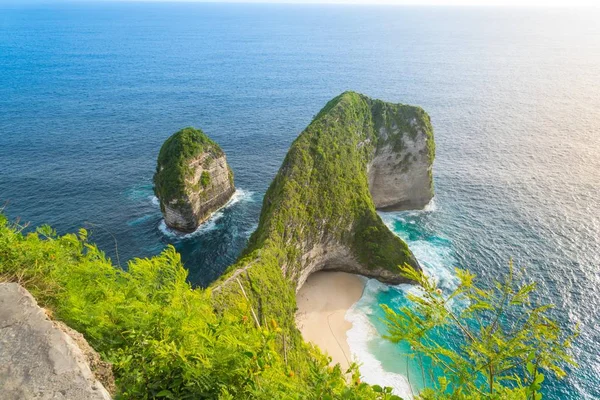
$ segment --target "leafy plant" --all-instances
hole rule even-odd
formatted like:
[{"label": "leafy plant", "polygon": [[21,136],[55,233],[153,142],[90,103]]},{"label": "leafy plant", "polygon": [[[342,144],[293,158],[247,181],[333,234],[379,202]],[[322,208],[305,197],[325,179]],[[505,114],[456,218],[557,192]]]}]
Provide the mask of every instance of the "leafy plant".
[{"label": "leafy plant", "polygon": [[201,174],[200,182],[203,188],[205,188],[209,186],[211,180],[210,175],[207,171],[203,171]]},{"label": "leafy plant", "polygon": [[[296,332],[281,327],[274,319],[255,324],[250,304],[243,296],[237,297],[235,306],[217,313],[210,290],[192,289],[187,281],[187,272],[181,263],[180,256],[170,245],[162,254],[151,258],[130,260],[126,271],[114,266],[97,247],[87,241],[88,232],[84,230],[63,236],[46,226],[26,235],[18,225],[11,225],[0,213],[0,281],[15,281],[26,287],[41,305],[52,311],[52,315],[83,334],[104,359],[112,363],[118,389],[116,399],[307,399],[324,398],[347,399],[384,399],[367,384],[359,383],[356,365],[348,371],[327,365],[331,361],[314,348],[295,338]],[[281,342],[286,343],[286,351],[280,351]],[[346,380],[349,375],[355,376],[351,384]]]},{"label": "leafy plant", "polygon": [[[510,262],[508,273],[488,289],[475,285],[475,275],[465,270],[456,269],[461,284],[449,294],[444,293],[433,280],[421,272],[408,267],[403,267],[403,274],[421,285],[418,294],[408,294],[412,305],[395,310],[383,305],[388,331],[387,338],[394,342],[405,342],[409,344],[425,375],[424,359],[431,363],[431,367],[441,378],[429,380],[432,388],[421,393],[422,399],[541,399],[540,391],[546,373],[550,372],[562,379],[566,374],[563,365],[577,365],[569,353],[572,341],[576,335],[563,332],[558,323],[548,315],[551,305],[537,305],[532,302],[531,295],[536,289],[535,283],[526,282],[522,274],[516,273]],[[451,347],[440,342],[440,332],[453,332],[461,344]]]}]

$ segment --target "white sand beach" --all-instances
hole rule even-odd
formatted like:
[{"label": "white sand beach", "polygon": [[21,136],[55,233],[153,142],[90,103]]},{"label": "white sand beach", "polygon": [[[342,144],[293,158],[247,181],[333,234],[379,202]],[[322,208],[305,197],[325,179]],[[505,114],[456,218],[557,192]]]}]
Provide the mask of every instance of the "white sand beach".
[{"label": "white sand beach", "polygon": [[345,314],[352,305],[359,300],[363,292],[365,285],[364,279],[356,275],[340,272],[329,272],[321,271],[310,275],[297,294],[297,300],[298,310],[296,314],[296,323],[305,340],[316,345],[332,357],[333,364],[340,363],[342,369],[347,368],[352,360],[347,340],[346,332],[352,327],[351,323],[345,320]]}]

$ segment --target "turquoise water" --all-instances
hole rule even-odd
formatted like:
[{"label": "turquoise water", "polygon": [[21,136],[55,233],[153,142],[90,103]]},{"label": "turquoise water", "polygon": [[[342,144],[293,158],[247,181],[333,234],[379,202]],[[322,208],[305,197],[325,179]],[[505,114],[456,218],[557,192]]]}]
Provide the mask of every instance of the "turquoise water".
[{"label": "turquoise water", "polygon": [[[292,141],[329,99],[349,88],[382,99],[421,105],[430,113],[436,133],[437,155],[434,171],[436,198],[428,211],[381,214],[394,231],[405,238],[423,265],[444,285],[453,285],[453,266],[470,268],[486,281],[504,271],[510,257],[540,283],[540,298],[556,304],[555,316],[567,327],[579,322],[583,331],[574,351],[582,367],[564,381],[548,380],[545,399],[600,399],[600,291],[600,89],[600,28],[598,11],[578,10],[359,7],[333,6],[95,3],[51,5],[0,5],[0,202],[9,201],[4,213],[34,225],[49,223],[62,233],[88,226],[96,243],[119,265],[136,256],[151,256],[173,243],[181,253],[193,284],[207,286],[238,256],[257,223],[263,195]],[[199,126],[222,146],[235,173],[237,198],[197,233],[180,238],[165,230],[150,184],[159,147],[170,134],[187,125]],[[402,350],[376,338],[378,302],[401,305],[406,288],[385,288],[372,281],[356,310],[364,319],[354,339],[365,360],[363,375],[391,380],[401,391],[406,388],[399,373],[418,386],[418,371],[407,372]]]}]

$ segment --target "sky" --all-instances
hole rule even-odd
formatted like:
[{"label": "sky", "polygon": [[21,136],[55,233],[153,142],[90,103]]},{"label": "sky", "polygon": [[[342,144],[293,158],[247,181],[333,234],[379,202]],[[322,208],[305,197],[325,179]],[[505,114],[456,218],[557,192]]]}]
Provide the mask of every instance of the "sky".
[{"label": "sky", "polygon": [[[600,5],[600,0],[135,0],[138,1],[176,1],[199,2],[258,3],[283,3],[306,4],[380,4],[403,5],[448,5],[491,6],[505,5],[510,6],[537,6],[552,7],[575,6],[595,6]],[[107,1],[115,1],[113,0],[104,0]]]},{"label": "sky", "polygon": [[[106,2],[110,1],[167,2],[200,2],[223,3],[281,3],[304,4],[377,4],[400,5],[431,5],[454,6],[521,6],[552,7],[576,7],[583,6],[600,7],[600,0],[28,0],[18,0],[25,2],[43,2],[47,3],[60,2]],[[4,1],[0,0],[0,4]]]},{"label": "sky", "polygon": [[75,3],[128,1],[143,2],[196,2],[219,3],[279,3],[302,4],[362,4],[366,5],[373,4],[400,5],[420,5],[427,6],[431,5],[452,6],[520,6],[530,7],[532,6],[539,7],[600,7],[600,0],[18,0],[14,1],[8,0],[0,0],[0,4],[5,2],[26,3],[64,3],[68,2]]},{"label": "sky", "polygon": [[[343,4],[375,4],[408,5],[459,5],[482,6],[495,6],[499,5],[522,6],[539,6],[550,7],[573,6],[595,6],[600,5],[600,0],[136,0],[139,1],[176,1],[199,2],[216,2],[243,3],[283,3],[330,4],[334,3]],[[113,0],[104,0],[107,1],[115,1]]]}]

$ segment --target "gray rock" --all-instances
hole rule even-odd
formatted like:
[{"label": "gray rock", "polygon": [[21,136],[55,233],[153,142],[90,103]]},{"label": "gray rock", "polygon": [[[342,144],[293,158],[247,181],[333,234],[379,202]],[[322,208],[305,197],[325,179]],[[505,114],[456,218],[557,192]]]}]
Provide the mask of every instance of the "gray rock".
[{"label": "gray rock", "polygon": [[30,399],[107,400],[111,398],[110,394],[96,378],[89,365],[86,355],[73,339],[56,323],[50,320],[43,309],[39,307],[30,293],[16,283],[0,283],[0,396],[3,400]]},{"label": "gray rock", "polygon": [[[163,203],[165,223],[170,227],[183,232],[191,232],[204,222],[216,211],[227,203],[236,190],[230,177],[230,170],[224,154],[215,158],[212,154],[204,153],[198,157],[188,162],[188,170],[193,172],[185,179],[186,185],[185,196]],[[207,172],[211,182],[205,187],[196,183],[201,180],[202,172]]]},{"label": "gray rock", "polygon": [[[380,210],[389,211],[417,209],[421,209],[429,203],[434,195],[432,173],[433,158],[435,153],[435,145],[433,141],[433,132],[428,115],[417,107],[379,102],[377,109],[373,110],[374,120],[386,121],[377,126],[376,132],[378,137],[376,150],[372,159],[367,165],[369,188],[375,207]],[[409,112],[412,117],[405,117]]]}]

